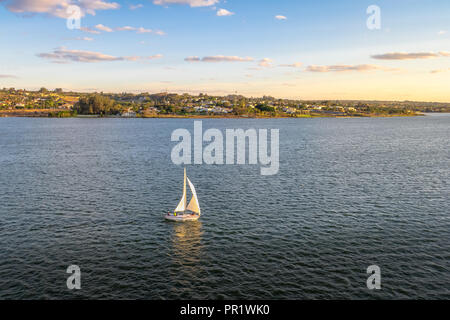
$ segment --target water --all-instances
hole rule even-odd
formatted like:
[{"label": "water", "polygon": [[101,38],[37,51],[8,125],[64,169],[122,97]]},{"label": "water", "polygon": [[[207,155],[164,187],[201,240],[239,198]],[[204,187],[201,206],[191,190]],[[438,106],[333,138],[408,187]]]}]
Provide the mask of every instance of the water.
[{"label": "water", "polygon": [[[198,223],[178,224],[165,222],[161,215],[176,206],[181,195],[182,168],[172,164],[170,135],[175,128],[193,129],[193,121],[188,119],[84,119],[0,118],[0,299],[98,298],[103,299],[413,299],[450,299],[450,191],[449,186],[450,114],[411,118],[327,119],[203,120],[203,128],[280,128],[280,173],[275,176],[260,176],[259,166],[188,166],[188,174],[196,186],[204,215]],[[373,264],[380,265],[382,274],[382,290],[374,292],[366,288],[367,267]],[[79,265],[82,273],[82,290],[68,291],[66,267],[73,264]]]}]

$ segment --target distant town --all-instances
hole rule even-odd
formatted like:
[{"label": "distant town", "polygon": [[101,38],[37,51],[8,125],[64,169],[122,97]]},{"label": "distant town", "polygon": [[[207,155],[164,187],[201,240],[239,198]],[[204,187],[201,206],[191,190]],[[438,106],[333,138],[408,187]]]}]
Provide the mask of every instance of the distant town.
[{"label": "distant town", "polygon": [[161,93],[141,93],[137,94],[125,93],[92,93],[66,92],[61,89],[49,90],[45,88],[35,91],[10,88],[2,88],[0,92],[0,117],[116,117],[139,118],[176,117],[236,117],[251,118],[296,117],[300,118],[317,117],[361,117],[384,116],[412,116],[419,115],[425,112],[450,112],[450,103],[417,102],[411,101],[394,102],[388,101],[315,100],[301,100],[279,99],[268,96],[256,98],[245,97],[240,95],[214,96],[206,94],[193,95],[189,94]]}]

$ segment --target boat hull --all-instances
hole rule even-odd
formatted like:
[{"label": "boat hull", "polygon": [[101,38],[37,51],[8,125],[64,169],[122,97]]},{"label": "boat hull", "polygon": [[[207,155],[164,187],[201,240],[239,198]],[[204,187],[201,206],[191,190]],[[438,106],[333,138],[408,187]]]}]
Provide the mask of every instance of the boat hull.
[{"label": "boat hull", "polygon": [[200,217],[201,216],[194,214],[180,214],[176,216],[168,214],[167,213],[164,217],[166,220],[176,222],[180,222],[197,221]]}]

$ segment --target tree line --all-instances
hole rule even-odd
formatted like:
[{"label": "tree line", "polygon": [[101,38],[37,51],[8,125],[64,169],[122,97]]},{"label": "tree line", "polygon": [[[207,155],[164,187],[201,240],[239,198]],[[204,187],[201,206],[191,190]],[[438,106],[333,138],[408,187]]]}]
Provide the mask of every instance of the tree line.
[{"label": "tree line", "polygon": [[80,97],[79,101],[74,105],[74,109],[78,114],[89,115],[116,115],[121,113],[125,109],[122,105],[118,103],[114,100],[110,98],[100,94],[91,94],[89,95]]}]

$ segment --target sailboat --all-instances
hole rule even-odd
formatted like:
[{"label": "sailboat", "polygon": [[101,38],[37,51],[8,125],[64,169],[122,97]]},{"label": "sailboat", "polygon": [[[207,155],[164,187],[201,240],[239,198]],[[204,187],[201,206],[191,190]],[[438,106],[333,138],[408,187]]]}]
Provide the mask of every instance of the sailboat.
[{"label": "sailboat", "polygon": [[[199,219],[201,215],[201,211],[196,191],[194,186],[187,176],[186,173],[186,167],[184,171],[183,194],[180,202],[177,207],[173,213],[169,213],[165,215],[165,219],[172,221],[180,222],[189,221],[195,221]],[[187,187],[186,183],[187,181],[192,194],[192,198],[188,205],[187,203]]]}]

